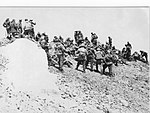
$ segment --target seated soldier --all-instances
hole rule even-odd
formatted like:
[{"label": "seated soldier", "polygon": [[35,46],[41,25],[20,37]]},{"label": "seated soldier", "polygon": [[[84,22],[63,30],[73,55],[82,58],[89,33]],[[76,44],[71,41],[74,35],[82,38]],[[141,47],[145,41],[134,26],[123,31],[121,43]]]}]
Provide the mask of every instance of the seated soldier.
[{"label": "seated soldier", "polygon": [[145,58],[146,63],[148,63],[148,56],[147,52],[140,50],[141,55],[142,59],[144,56]]},{"label": "seated soldier", "polygon": [[85,73],[86,66],[87,56],[87,52],[86,48],[84,44],[83,44],[79,46],[79,48],[76,53],[77,55],[77,60],[76,58],[77,62],[76,70],[78,70],[78,68],[82,63],[83,67],[83,72]]}]

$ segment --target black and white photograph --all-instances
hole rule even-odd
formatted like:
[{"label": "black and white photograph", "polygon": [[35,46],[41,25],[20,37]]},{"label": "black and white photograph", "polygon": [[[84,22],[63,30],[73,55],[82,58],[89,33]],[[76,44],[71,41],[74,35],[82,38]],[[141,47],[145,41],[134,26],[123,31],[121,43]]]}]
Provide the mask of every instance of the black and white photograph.
[{"label": "black and white photograph", "polygon": [[149,42],[150,8],[147,6],[140,6],[136,7],[132,6],[128,7],[119,7],[115,6],[99,7],[90,6],[86,7],[82,6],[78,7],[58,6],[53,7],[47,6],[25,6],[19,7],[16,6],[12,7],[0,7],[0,79],[0,113],[150,113],[150,102],[149,65]]}]

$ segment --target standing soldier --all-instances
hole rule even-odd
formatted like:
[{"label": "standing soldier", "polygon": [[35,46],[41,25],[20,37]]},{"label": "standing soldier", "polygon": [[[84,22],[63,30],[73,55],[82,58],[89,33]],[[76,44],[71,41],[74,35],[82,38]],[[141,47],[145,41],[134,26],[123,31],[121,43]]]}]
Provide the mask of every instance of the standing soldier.
[{"label": "standing soldier", "polygon": [[22,29],[22,20],[18,20],[20,21],[17,23],[18,32],[21,34],[23,30]]},{"label": "standing soldier", "polygon": [[47,33],[42,33],[43,38],[46,42],[47,44],[49,41],[48,35],[45,34]]},{"label": "standing soldier", "polygon": [[15,37],[18,32],[17,27],[17,25],[14,18],[10,23],[11,31],[13,37]]},{"label": "standing soldier", "polygon": [[25,19],[25,24],[23,30],[24,28],[24,33],[23,33],[25,36],[30,34],[29,31],[30,33],[31,26],[28,20],[29,19]]},{"label": "standing soldier", "polygon": [[109,48],[111,49],[112,45],[112,38],[110,37],[108,37]]},{"label": "standing soldier", "polygon": [[59,68],[60,71],[64,71],[63,70],[64,56],[65,50],[64,46],[60,43],[62,42],[57,41],[59,42],[55,42],[55,46],[56,44],[55,49],[55,54],[57,55]]},{"label": "standing soldier", "polygon": [[85,42],[86,46],[90,45],[90,41],[89,41],[88,37],[85,37]]},{"label": "standing soldier", "polygon": [[112,64],[113,66],[112,58],[110,53],[109,53],[105,55],[104,59],[103,70],[103,74],[105,74],[105,70],[108,66],[109,71],[109,75],[112,76]]},{"label": "standing soldier", "polygon": [[76,70],[78,70],[79,65],[81,65],[82,63],[83,67],[83,72],[85,73],[86,66],[87,56],[87,51],[85,45],[81,44],[79,47],[79,48],[76,53],[78,57],[77,59],[77,63]]},{"label": "standing soldier", "polygon": [[34,31],[34,25],[35,25],[37,24],[32,21],[34,20],[29,20],[28,22],[28,19],[25,19],[24,33],[24,35],[29,35],[31,39],[32,38],[33,38],[35,34]]},{"label": "standing soldier", "polygon": [[97,41],[98,37],[95,33],[91,32],[91,42],[93,46],[97,46]]},{"label": "standing soldier", "polygon": [[78,45],[79,47],[80,43],[81,45],[83,41],[84,41],[82,32],[80,31],[75,31],[74,35],[75,41]]},{"label": "standing soldier", "polygon": [[98,66],[102,64],[104,60],[104,50],[100,49],[102,48],[97,48],[95,52],[96,56],[95,58],[96,60],[96,72],[99,72]]},{"label": "standing soldier", "polygon": [[90,62],[90,66],[92,72],[93,71],[93,67],[95,58],[96,57],[95,52],[93,48],[89,47],[87,50],[88,53],[87,58],[86,67],[87,67],[89,62]]},{"label": "standing soldier", "polygon": [[10,32],[11,31],[10,22],[9,18],[7,18],[3,24],[3,27],[5,27],[7,32],[7,38],[10,39],[11,39]]},{"label": "standing soldier", "polygon": [[60,37],[59,35],[59,39],[62,44],[64,44],[64,40],[61,35]]},{"label": "standing soldier", "polygon": [[29,20],[31,27],[31,34],[32,38],[35,37],[34,26],[35,25],[36,25],[35,21],[34,23],[33,20]]},{"label": "standing soldier", "polygon": [[126,48],[126,58],[129,62],[130,61],[131,53],[132,46],[131,45],[128,41],[126,45],[125,44]]},{"label": "standing soldier", "polygon": [[124,47],[121,52],[121,55],[124,59],[126,56],[126,51]]}]

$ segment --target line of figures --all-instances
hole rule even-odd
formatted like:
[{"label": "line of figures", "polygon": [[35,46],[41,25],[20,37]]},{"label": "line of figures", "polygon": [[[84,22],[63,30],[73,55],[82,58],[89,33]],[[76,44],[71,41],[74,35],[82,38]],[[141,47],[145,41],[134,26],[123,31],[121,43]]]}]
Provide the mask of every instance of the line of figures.
[{"label": "line of figures", "polygon": [[[71,67],[72,63],[71,61],[67,60],[68,56],[73,58],[77,63],[76,68],[74,69],[78,70],[79,66],[82,65],[84,74],[86,71],[86,69],[90,69],[92,71],[100,72],[104,74],[108,73],[111,77],[113,75],[112,71],[112,67],[113,65],[118,66],[118,63],[128,65],[126,61],[136,61],[138,60],[148,64],[148,53],[144,51],[140,50],[140,55],[138,52],[134,52],[131,56],[132,45],[128,42],[122,50],[117,49],[113,46],[111,37],[108,37],[108,42],[105,43],[107,44],[102,44],[98,41],[98,37],[95,33],[91,32],[91,40],[88,39],[88,37],[84,37],[81,31],[75,31],[74,34],[74,40],[69,37],[64,41],[63,37],[61,36],[54,36],[53,40],[49,42],[49,38],[46,33],[42,33],[38,32],[35,36],[34,27],[37,24],[31,20],[25,19],[25,24],[26,25],[22,26],[22,19],[21,21],[20,19],[18,23],[16,23],[14,18],[11,22],[9,18],[7,18],[4,23],[3,25],[6,29],[7,33],[7,38],[10,40],[18,38],[27,38],[38,43],[45,51],[47,55],[48,63],[49,67],[51,65],[55,66],[57,64],[60,71],[63,71],[63,67],[65,64],[69,67]],[[103,71],[99,71],[99,66],[101,66]],[[108,68],[109,72],[105,72],[106,68]],[[96,69],[93,69],[95,65]]]}]

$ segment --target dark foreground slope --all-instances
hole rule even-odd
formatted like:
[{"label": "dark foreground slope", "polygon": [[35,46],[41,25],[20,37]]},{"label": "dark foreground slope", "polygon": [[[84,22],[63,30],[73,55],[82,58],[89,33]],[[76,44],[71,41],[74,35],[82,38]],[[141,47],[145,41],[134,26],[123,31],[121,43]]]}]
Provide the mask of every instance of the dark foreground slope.
[{"label": "dark foreground slope", "polygon": [[[47,85],[46,89],[42,89],[40,93],[36,94],[28,91],[17,90],[12,82],[7,79],[7,75],[4,73],[8,71],[7,66],[10,62],[10,60],[3,56],[3,53],[0,57],[0,113],[150,113],[149,106],[149,92],[150,88],[149,83],[149,65],[145,64],[141,62],[128,62],[129,65],[120,65],[117,67],[113,66],[113,73],[115,73],[115,77],[111,77],[94,72],[90,72],[88,69],[86,73],[79,72],[73,68],[65,68],[63,73],[59,72],[55,67],[49,67],[50,74],[54,73],[57,78],[55,84],[58,88],[58,90],[49,90]],[[71,59],[74,65],[76,62]],[[41,75],[41,79],[43,79],[42,77],[46,77],[46,76]],[[46,84],[45,82],[40,84]]]}]

